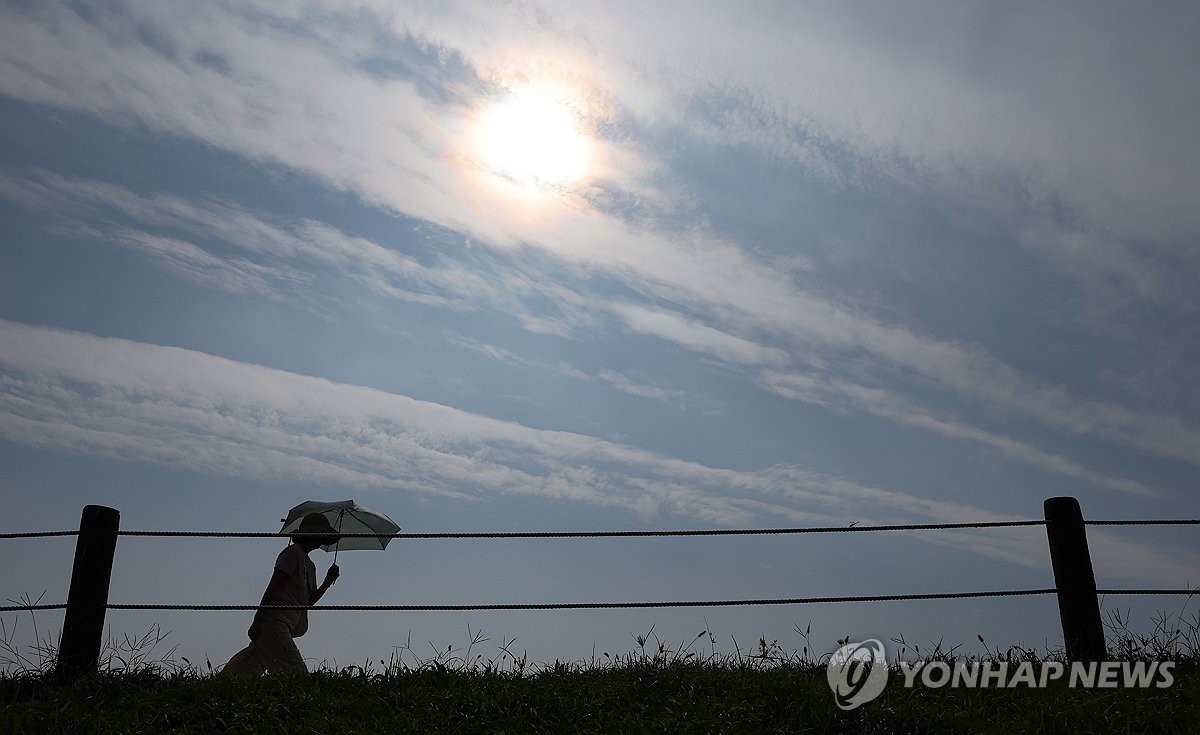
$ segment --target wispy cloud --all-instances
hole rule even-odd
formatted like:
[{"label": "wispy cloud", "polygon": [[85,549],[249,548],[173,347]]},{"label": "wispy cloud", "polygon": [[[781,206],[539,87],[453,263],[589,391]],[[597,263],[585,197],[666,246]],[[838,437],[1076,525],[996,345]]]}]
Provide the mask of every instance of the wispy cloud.
[{"label": "wispy cloud", "polygon": [[767,371],[762,374],[761,379],[765,387],[786,398],[833,407],[849,406],[898,423],[958,440],[974,442],[1010,458],[1058,474],[1084,480],[1091,484],[1137,495],[1149,496],[1157,494],[1155,490],[1138,481],[1097,472],[1067,458],[1038,448],[1028,443],[977,428],[949,418],[937,416],[890,392],[817,375],[792,373],[788,374]]},{"label": "wispy cloud", "polygon": [[724,361],[737,364],[769,364],[782,365],[790,361],[786,351],[761,345],[687,318],[679,313],[622,303],[617,303],[610,307],[625,323],[634,332],[656,336],[698,352],[707,353]]},{"label": "wispy cloud", "polygon": [[617,371],[602,368],[597,373],[597,378],[624,393],[635,396],[653,399],[666,403],[672,403],[684,398],[687,394],[682,391],[664,388],[637,381],[629,376]]},{"label": "wispy cloud", "polygon": [[[175,276],[202,286],[240,295],[252,295],[274,301],[298,302],[297,295],[303,292],[302,284],[308,279],[300,272],[282,265],[268,267],[243,258],[217,256],[192,242],[178,238],[153,234],[142,230],[107,223],[97,226],[70,217],[68,211],[55,212],[55,221],[47,227],[53,234],[84,240],[96,245],[111,244],[137,253]],[[0,196],[4,196],[3,187],[14,180],[0,177]]]},{"label": "wispy cloud", "polygon": [[[493,229],[446,196],[458,182],[433,162],[453,152],[454,119],[488,84],[528,78],[539,70],[573,74],[644,130],[681,130],[727,143],[752,142],[772,156],[786,156],[841,177],[885,177],[942,186],[995,204],[1013,182],[1046,208],[1066,200],[1099,225],[1135,235],[1166,230],[1176,240],[1195,230],[1195,152],[1189,144],[1197,108],[1171,84],[1185,84],[1197,52],[1179,29],[1189,27],[1183,9],[1153,17],[1107,8],[1065,18],[1054,8],[1023,6],[990,17],[978,9],[920,24],[921,10],[785,8],[728,22],[727,9],[679,2],[672,11],[648,15],[635,3],[550,2],[510,7],[450,2],[418,13],[382,1],[361,3],[339,23],[314,23],[314,7],[337,17],[344,10],[334,3],[248,3],[232,7],[130,3],[79,14],[54,4],[5,11],[4,93],[188,135],[253,158],[277,160],[401,209],[500,243],[517,234],[498,221]],[[395,47],[426,50],[401,60],[402,74],[372,74],[373,61],[393,57]],[[628,138],[610,154],[623,171],[646,150],[644,142]],[[1154,55],[1132,53],[1146,36],[1161,40]],[[920,41],[893,30],[905,23]],[[380,29],[392,33],[388,44],[377,42]],[[376,35],[355,32],[367,25]]]},{"label": "wispy cloud", "polygon": [[534,368],[544,371],[548,374],[566,377],[583,382],[600,382],[628,395],[655,400],[671,405],[683,407],[693,404],[711,406],[713,399],[705,399],[677,389],[665,388],[609,368],[600,368],[593,374],[569,363],[561,362],[556,364],[520,356],[510,350],[454,333],[447,333],[446,337],[451,343],[501,363],[519,367]]},{"label": "wispy cloud", "polygon": [[[923,62],[918,52],[883,44],[902,64],[879,64],[863,54],[864,34],[839,13],[799,27],[749,17],[739,29],[721,26],[719,9],[690,9],[698,28],[718,28],[731,40],[753,34],[758,54],[734,54],[735,43],[712,46],[707,37],[642,17],[623,30],[633,6],[577,7],[523,14],[474,5],[403,15],[380,3],[365,6],[405,43],[421,42],[461,61],[450,71],[437,61],[398,77],[372,75],[361,62],[377,48],[354,31],[355,23],[313,25],[300,5],[260,5],[255,11],[287,20],[273,26],[224,7],[184,5],[170,11],[153,3],[79,14],[64,6],[7,7],[0,33],[0,90],[11,96],[186,136],[250,158],[290,166],[382,206],[462,233],[502,253],[529,246],[572,267],[598,270],[643,295],[647,303],[605,309],[606,295],[564,289],[553,296],[558,314],[529,310],[519,298],[498,294],[528,330],[569,337],[607,312],[638,333],[651,334],[734,364],[807,365],[848,356],[868,359],[873,371],[917,376],[952,394],[1075,436],[1092,438],[1195,465],[1200,454],[1200,433],[1190,420],[1082,397],[1067,388],[1017,370],[976,345],[962,344],[882,319],[863,306],[807,292],[769,259],[700,225],[682,229],[672,218],[642,220],[587,206],[586,191],[549,199],[535,218],[494,187],[461,148],[465,123],[490,89],[528,76],[553,51],[563,53],[552,73],[578,60],[581,84],[597,99],[620,100],[596,125],[620,128],[601,140],[604,165],[631,162],[622,182],[665,213],[682,199],[668,193],[667,158],[650,147],[656,131],[697,129],[686,102],[709,90],[744,90],[768,115],[731,96],[739,121],[721,132],[768,133],[767,144],[806,129],[824,149],[843,151],[879,171],[966,171],[976,180],[1034,179],[1032,189],[1075,192],[1092,215],[1120,212],[1141,223],[1169,211],[1172,232],[1194,232],[1190,153],[1174,160],[1162,154],[1186,131],[1172,123],[1152,126],[1160,136],[1132,135],[1141,114],[1101,119],[1074,117],[1078,130],[1038,106],[1053,88],[1038,82],[1034,96],[1008,84],[981,84]],[[94,185],[89,195],[67,182],[43,180],[75,197],[92,196],[141,221],[196,222],[241,247],[308,258],[343,269],[379,292],[454,309],[466,290],[476,299],[490,287],[467,271],[447,272],[313,222],[279,224],[226,205],[140,197]],[[1099,176],[1093,154],[1102,138],[1137,141],[1134,169],[1147,173],[1143,161],[1167,164],[1165,183],[1150,195],[1130,177]],[[1083,23],[1064,42],[1119,72],[1103,48],[1092,45],[1101,32]],[[513,272],[504,285],[549,292],[528,275]],[[1032,50],[1058,58],[1059,51],[1037,35]],[[1093,100],[1108,90],[1083,86],[1080,99]],[[1015,27],[1037,29],[1030,17],[1013,16]],[[904,418],[945,435],[948,426]],[[1170,46],[1179,59],[1190,59],[1191,46]],[[683,61],[700,59],[703,68],[688,72]],[[968,115],[941,115],[947,105]],[[1123,76],[1136,100],[1143,94]],[[514,39],[530,43],[514,54]]]},{"label": "wispy cloud", "polygon": [[[487,497],[497,493],[530,493],[659,514],[729,523],[748,519],[721,489],[819,499],[823,511],[775,504],[774,511],[784,517],[829,519],[843,508],[847,483],[839,483],[836,492],[821,487],[821,476],[797,469],[739,472],[703,466],[580,435],[534,429],[395,394],[288,373],[195,352],[0,321],[4,388],[0,430],[12,440],[143,461],[174,464],[210,473],[270,477],[315,476],[348,485],[375,485],[408,491]],[[863,488],[860,492],[893,499],[895,512],[925,514],[930,507],[906,508],[911,497]]]},{"label": "wispy cloud", "polygon": [[[923,499],[906,493],[865,486],[790,465],[743,471],[712,467],[578,434],[539,430],[395,394],[242,363],[193,351],[0,321],[0,436],[36,446],[181,467],[212,474],[274,480],[304,477],[346,487],[369,486],[465,499],[523,495],[624,510],[647,518],[664,517],[714,524],[871,522],[919,519],[953,522],[1000,519],[1004,516],[965,504]],[[943,542],[990,554],[987,536],[966,535]],[[1150,572],[1132,567],[1128,573],[1156,578],[1179,572],[1179,563]],[[1035,553],[1021,563],[1041,566]]]},{"label": "wispy cloud", "polygon": [[[599,315],[608,314],[630,332],[651,335],[722,362],[778,395],[841,409],[853,409],[952,438],[977,442],[1016,460],[1117,490],[1145,494],[1152,491],[1137,481],[1101,475],[1071,460],[957,421],[941,419],[901,398],[842,378],[834,381],[787,368],[805,362],[819,365],[839,351],[862,349],[882,360],[878,367],[915,369],[958,392],[1039,420],[1071,434],[1097,434],[1109,440],[1190,462],[1199,456],[1197,432],[1168,417],[1141,415],[1121,407],[1076,399],[1063,389],[1037,384],[981,351],[944,343],[884,324],[799,291],[791,291],[792,313],[732,310],[729,304],[693,302],[728,318],[708,316],[708,323],[665,308],[611,301],[596,293],[584,295],[512,266],[497,271],[500,280],[484,278],[480,265],[442,256],[436,265],[424,265],[408,255],[317,221],[275,217],[220,200],[186,200],[172,195],[142,195],[112,184],[36,172],[30,177],[0,176],[0,196],[60,217],[90,216],[95,225],[82,223],[66,227],[68,233],[105,239],[142,253],[172,272],[206,286],[286,300],[304,299],[320,269],[331,268],[356,278],[378,295],[456,310],[498,306],[511,311],[528,330],[569,337],[579,329],[597,328]],[[575,370],[582,379],[603,381],[624,393],[680,404],[681,393],[640,382],[608,369],[589,375]],[[216,255],[186,240],[148,233],[112,221],[116,213],[141,226],[189,232],[201,239],[219,241],[262,261]],[[517,365],[523,359],[503,348],[460,337],[459,345]],[[724,330],[740,330],[782,337],[781,346],[767,346]],[[803,349],[810,339],[824,347],[819,353]]]},{"label": "wispy cloud", "polygon": [[1195,291],[1191,274],[1200,269],[1200,259],[1195,251],[1189,249],[1156,247],[1144,239],[1124,240],[1114,237],[1111,231],[1094,230],[1061,224],[1050,220],[1033,220],[1023,226],[1018,236],[1021,245],[1080,284],[1079,306],[1073,311],[1092,333],[1125,337],[1142,332],[1144,328],[1141,321],[1127,317],[1149,310],[1173,321],[1180,318],[1193,319],[1200,311],[1200,300]]},{"label": "wispy cloud", "polygon": [[[264,293],[300,292],[318,272],[339,272],[354,278],[379,295],[451,309],[470,308],[474,299],[484,299],[495,290],[477,272],[463,267],[421,264],[413,257],[316,220],[288,218],[256,212],[230,201],[217,199],[191,200],[164,194],[144,195],[113,184],[37,171],[28,176],[0,175],[0,196],[55,217],[58,232],[110,242],[139,251],[173,273],[206,286],[241,292],[276,281],[280,284],[264,289]],[[231,256],[166,234],[177,231],[242,252],[244,256]]]}]

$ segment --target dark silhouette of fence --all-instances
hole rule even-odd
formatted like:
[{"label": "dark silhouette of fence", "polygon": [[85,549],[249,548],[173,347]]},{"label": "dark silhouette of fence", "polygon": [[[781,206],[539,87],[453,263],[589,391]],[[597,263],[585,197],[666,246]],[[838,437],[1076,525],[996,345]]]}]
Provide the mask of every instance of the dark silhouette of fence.
[{"label": "dark silhouette of fence", "polygon": [[[1193,595],[1200,589],[1097,589],[1085,532],[1088,525],[1200,525],[1198,519],[1117,520],[1085,521],[1076,498],[1058,497],[1045,500],[1044,519],[970,523],[895,524],[869,526],[691,530],[530,532],[466,532],[371,534],[340,534],[344,537],[385,537],[397,539],[513,539],[547,538],[562,539],[855,533],[1046,526],[1055,584],[1053,588],[886,595],[707,600],[439,605],[318,605],[307,609],[347,611],[471,611],[693,607],[959,599],[1056,594],[1068,660],[1100,660],[1107,657],[1098,595]],[[229,538],[263,538],[290,537],[285,533],[198,531],[119,531],[119,511],[91,504],[84,508],[79,530],[0,533],[0,539],[78,536],[67,603],[2,606],[0,612],[66,609],[57,672],[66,679],[96,668],[106,610],[220,610],[295,609],[300,606],[153,604],[108,603],[108,591],[117,536]]]}]

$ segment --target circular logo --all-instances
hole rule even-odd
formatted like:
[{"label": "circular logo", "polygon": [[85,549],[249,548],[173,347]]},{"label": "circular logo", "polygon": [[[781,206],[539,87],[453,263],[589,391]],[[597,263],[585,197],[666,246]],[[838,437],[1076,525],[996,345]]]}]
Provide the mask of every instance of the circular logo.
[{"label": "circular logo", "polygon": [[878,640],[870,639],[862,642],[844,645],[832,654],[827,666],[827,680],[834,694],[837,706],[844,710],[851,710],[878,697],[887,685],[888,667],[884,645]]}]

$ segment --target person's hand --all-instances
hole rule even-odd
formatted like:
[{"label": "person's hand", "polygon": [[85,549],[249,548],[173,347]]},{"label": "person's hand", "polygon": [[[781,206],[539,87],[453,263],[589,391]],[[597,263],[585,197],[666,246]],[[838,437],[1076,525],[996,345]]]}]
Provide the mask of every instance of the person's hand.
[{"label": "person's hand", "polygon": [[333,585],[340,575],[340,570],[337,564],[333,564],[329,568],[325,577],[324,584],[325,587],[329,587]]}]

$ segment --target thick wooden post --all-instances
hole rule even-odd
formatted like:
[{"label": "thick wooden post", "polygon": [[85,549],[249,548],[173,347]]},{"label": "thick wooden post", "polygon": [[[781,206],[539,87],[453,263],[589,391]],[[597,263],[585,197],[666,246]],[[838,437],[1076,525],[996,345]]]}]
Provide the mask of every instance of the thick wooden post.
[{"label": "thick wooden post", "polygon": [[120,511],[105,506],[87,505],[83,510],[78,537],[57,664],[58,677],[70,679],[96,670],[101,647],[111,573],[119,525]]},{"label": "thick wooden post", "polygon": [[1103,626],[1098,601],[1096,584],[1086,537],[1086,528],[1078,501],[1072,497],[1057,497],[1047,499],[1044,504],[1044,513],[1067,658],[1072,661],[1097,661],[1107,658]]}]

